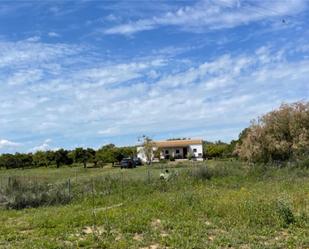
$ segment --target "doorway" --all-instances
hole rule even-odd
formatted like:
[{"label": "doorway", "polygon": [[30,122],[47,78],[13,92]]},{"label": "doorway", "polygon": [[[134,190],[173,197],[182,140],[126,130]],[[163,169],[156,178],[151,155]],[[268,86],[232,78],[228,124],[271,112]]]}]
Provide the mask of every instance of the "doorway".
[{"label": "doorway", "polygon": [[183,149],[183,158],[187,158],[187,147],[186,147],[184,148]]}]

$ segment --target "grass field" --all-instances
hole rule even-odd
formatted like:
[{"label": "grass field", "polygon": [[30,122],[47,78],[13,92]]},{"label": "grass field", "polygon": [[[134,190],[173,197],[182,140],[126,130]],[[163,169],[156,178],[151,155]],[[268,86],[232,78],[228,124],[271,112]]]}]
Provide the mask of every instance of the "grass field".
[{"label": "grass field", "polygon": [[[0,248],[149,248],[153,249],[164,248],[309,248],[309,170],[292,168],[274,169],[266,169],[260,166],[253,169],[237,161],[210,161],[196,164],[189,163],[153,166],[149,171],[146,166],[134,169],[121,170],[110,166],[100,169],[83,169],[82,167],[44,168],[21,170],[0,170],[1,187],[4,188],[8,177],[18,177],[29,183],[36,181],[42,184],[67,183],[70,178],[70,203],[63,205],[44,206],[17,210],[0,208]],[[168,181],[158,179],[160,172],[168,167],[172,176]],[[205,171],[205,163],[209,169]]]}]

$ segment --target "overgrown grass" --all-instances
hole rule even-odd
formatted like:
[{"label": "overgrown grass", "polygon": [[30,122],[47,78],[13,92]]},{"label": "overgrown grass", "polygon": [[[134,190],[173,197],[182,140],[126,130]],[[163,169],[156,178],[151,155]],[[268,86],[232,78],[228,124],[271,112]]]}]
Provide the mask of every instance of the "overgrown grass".
[{"label": "overgrown grass", "polygon": [[[87,170],[81,177],[71,174],[71,200],[70,204],[17,210],[0,210],[0,248],[145,248],[307,248],[309,244],[309,172],[305,169],[263,169],[257,168],[255,172],[240,162],[230,162],[210,161],[201,163],[191,164],[154,165],[151,169],[144,167],[131,170],[105,169],[91,171]],[[167,167],[173,176],[167,181],[159,179],[159,173]],[[49,175],[48,171],[39,170],[40,178]],[[56,180],[49,184],[59,183],[59,179],[49,178]],[[67,177],[63,177],[62,184],[66,184]]]}]

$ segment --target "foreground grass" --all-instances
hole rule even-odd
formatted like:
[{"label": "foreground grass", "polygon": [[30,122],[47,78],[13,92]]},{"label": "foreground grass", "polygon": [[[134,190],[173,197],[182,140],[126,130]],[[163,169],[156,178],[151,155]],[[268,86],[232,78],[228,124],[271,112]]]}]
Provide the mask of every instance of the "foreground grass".
[{"label": "foreground grass", "polygon": [[[76,187],[73,182],[73,192],[78,196],[68,205],[24,209],[19,211],[13,210],[0,210],[0,248],[229,248],[309,248],[309,171],[297,169],[266,170],[260,169],[250,170],[238,162],[217,162],[208,162],[211,171],[209,180],[198,179],[199,174],[192,174],[191,167],[202,167],[202,164],[173,167],[169,170],[176,175],[167,182],[158,179],[159,172],[167,166],[160,165],[152,168],[149,175],[146,167],[131,170],[109,169],[89,169],[80,173],[76,179]],[[35,169],[31,175],[54,181],[64,180],[68,177],[75,178],[74,169],[59,169],[63,176],[54,177],[50,169]],[[82,188],[89,188],[89,195],[78,195]],[[94,181],[85,179],[96,176]]]}]

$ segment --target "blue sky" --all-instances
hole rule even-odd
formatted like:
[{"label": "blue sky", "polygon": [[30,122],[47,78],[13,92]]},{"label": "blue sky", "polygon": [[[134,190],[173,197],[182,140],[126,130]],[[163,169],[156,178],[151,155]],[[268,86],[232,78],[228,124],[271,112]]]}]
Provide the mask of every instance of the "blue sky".
[{"label": "blue sky", "polygon": [[172,137],[188,137],[228,141],[236,138],[241,130],[249,125],[251,120],[277,107],[283,102],[309,101],[309,2],[305,0],[242,1],[238,0],[170,1],[99,1],[83,0],[77,1],[2,1],[0,3],[0,152],[26,152],[63,147],[69,149],[80,146],[97,148],[107,143],[119,145],[135,145],[139,136],[145,134],[155,139],[164,139]]}]

